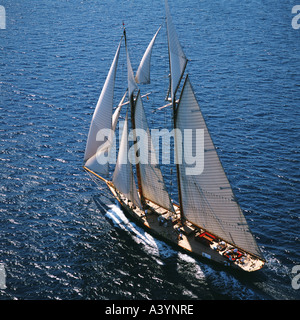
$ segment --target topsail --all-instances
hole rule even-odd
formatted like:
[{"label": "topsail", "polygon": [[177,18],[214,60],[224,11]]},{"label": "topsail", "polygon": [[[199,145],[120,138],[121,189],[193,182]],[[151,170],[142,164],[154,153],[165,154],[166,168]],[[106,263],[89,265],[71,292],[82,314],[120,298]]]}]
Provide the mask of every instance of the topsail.
[{"label": "topsail", "polygon": [[174,26],[172,20],[169,10],[168,2],[165,0],[167,24],[168,48],[169,46],[169,57],[171,76],[171,97],[174,101],[176,91],[177,91],[179,84],[185,70],[187,62],[187,59],[183,50],[181,46]]},{"label": "topsail", "polygon": [[160,26],[159,28],[152,39],[145,52],[138,68],[135,79],[137,83],[144,84],[149,84],[150,82],[150,65],[152,50],[157,36],[161,28]]}]

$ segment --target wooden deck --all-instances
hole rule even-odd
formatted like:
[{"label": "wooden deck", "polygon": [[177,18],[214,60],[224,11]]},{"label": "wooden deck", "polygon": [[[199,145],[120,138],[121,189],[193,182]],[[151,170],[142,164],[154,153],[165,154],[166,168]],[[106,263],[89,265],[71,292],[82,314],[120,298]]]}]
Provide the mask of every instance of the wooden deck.
[{"label": "wooden deck", "polygon": [[196,256],[202,257],[222,264],[228,266],[249,272],[255,271],[261,269],[265,262],[243,251],[234,252],[234,247],[226,243],[222,245],[221,240],[208,234],[204,234],[205,230],[197,228],[187,221],[183,225],[180,219],[180,207],[174,204],[175,213],[169,211],[146,199],[147,209],[144,211],[136,207],[124,196],[117,191],[111,183],[107,182],[108,187],[112,193],[117,199],[123,208],[132,218],[136,220],[146,228],[154,235]]}]

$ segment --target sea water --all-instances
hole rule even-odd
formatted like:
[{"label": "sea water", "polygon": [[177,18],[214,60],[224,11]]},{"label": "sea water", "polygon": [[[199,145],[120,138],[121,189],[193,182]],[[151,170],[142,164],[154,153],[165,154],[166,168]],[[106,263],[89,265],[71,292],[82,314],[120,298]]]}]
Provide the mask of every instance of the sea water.
[{"label": "sea water", "polygon": [[[0,3],[5,9],[5,29],[0,29],[0,145],[0,227],[1,299],[258,299],[299,299],[300,295],[292,268],[300,264],[299,223],[299,178],[300,31],[292,26],[294,1],[251,0],[242,2],[236,0],[218,1],[204,0],[170,1],[170,8],[179,38],[189,61],[187,67],[193,87],[225,170],[251,229],[266,260],[266,268],[252,275],[240,275],[202,260],[197,260],[156,239],[126,218],[104,186],[99,189],[82,169],[84,150],[92,114],[121,36],[125,22],[132,65],[136,69],[146,47],[159,26],[163,24],[152,54],[152,93],[144,103],[151,128],[171,127],[172,120],[168,108],[158,112],[157,108],[163,105],[168,86],[168,57],[164,19],[164,1],[156,0],[106,1],[66,1],[36,1],[4,0]],[[126,63],[123,51],[119,66],[115,93],[116,105],[126,89]],[[176,200],[176,173],[167,166],[162,166],[168,188]],[[142,93],[147,93],[150,87],[141,87]]]}]

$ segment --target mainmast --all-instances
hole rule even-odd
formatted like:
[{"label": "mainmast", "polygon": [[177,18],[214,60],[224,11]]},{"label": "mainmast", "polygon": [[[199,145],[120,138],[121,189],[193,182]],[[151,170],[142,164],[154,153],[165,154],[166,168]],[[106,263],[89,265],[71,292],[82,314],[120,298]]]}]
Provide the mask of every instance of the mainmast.
[{"label": "mainmast", "polygon": [[[133,132],[134,140],[134,144],[135,158],[137,157],[137,153],[139,152],[137,144],[137,138],[135,132],[136,127],[135,120],[135,111],[136,103],[133,94],[133,92],[130,97],[131,118]],[[145,204],[145,200],[143,192],[143,186],[142,188],[141,177],[140,164],[137,160],[136,165],[136,169],[138,186],[140,197],[142,207],[144,208]]]},{"label": "mainmast", "polygon": [[[167,0],[165,0],[166,16],[167,27],[168,49],[169,54],[170,76],[170,88],[171,100],[173,112],[173,121],[174,129],[176,129],[177,106],[176,99],[176,93],[182,78],[188,61],[182,49],[180,44],[174,27],[172,21],[169,9]],[[178,148],[176,145],[177,138],[176,137],[176,130],[174,130],[175,134],[175,141],[176,167],[178,190],[178,196],[180,207],[181,220],[183,224],[185,220],[184,215],[182,197],[181,187],[179,162],[178,153]]]},{"label": "mainmast", "polygon": [[[137,138],[135,132],[136,127],[135,120],[135,110],[136,102],[134,96],[134,90],[136,87],[136,85],[132,69],[128,52],[127,42],[126,31],[125,27],[124,22],[123,22],[125,45],[127,57],[128,77],[128,92],[130,105],[131,119],[132,127],[133,131],[134,141],[135,159],[136,158],[138,150],[137,143]],[[145,206],[145,200],[143,192],[143,186],[142,188],[141,177],[140,164],[137,160],[136,165],[136,169],[138,186],[141,203],[143,210]]]},{"label": "mainmast", "polygon": [[[178,151],[178,147],[175,145],[176,161],[176,172],[177,178],[178,192],[178,196],[180,207],[180,217],[183,224],[185,221],[182,198],[181,185],[180,179],[179,166]],[[176,105],[175,94],[173,100],[172,98],[173,117],[173,121],[174,129],[176,129]],[[176,144],[176,141],[178,141],[176,135],[176,130],[174,130],[175,138],[174,136],[175,144]]]}]

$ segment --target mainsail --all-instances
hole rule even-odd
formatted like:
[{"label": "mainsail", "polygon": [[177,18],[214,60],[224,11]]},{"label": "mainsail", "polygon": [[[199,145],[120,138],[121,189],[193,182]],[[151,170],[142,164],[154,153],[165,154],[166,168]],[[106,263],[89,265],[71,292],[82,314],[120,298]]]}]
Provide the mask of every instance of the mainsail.
[{"label": "mainsail", "polygon": [[163,176],[156,158],[155,150],[152,141],[144,109],[140,95],[140,93],[138,93],[135,104],[135,110],[134,114],[135,120],[135,129],[142,129],[142,133],[143,132],[147,134],[146,139],[140,139],[136,142],[139,152],[144,152],[145,161],[141,161],[139,165],[141,177],[141,181],[143,193],[143,196],[164,208],[174,212],[174,209],[164,182]]},{"label": "mainsail", "polygon": [[[199,129],[204,129],[204,171],[199,175],[191,175],[187,174],[187,168],[192,167],[183,162],[179,166],[181,185],[182,204],[185,217],[194,224],[205,229],[230,243],[251,253],[261,257],[260,251],[250,231],[245,218],[235,198],[230,185],[220,161],[201,112],[189,79],[187,75],[182,91],[179,104],[176,113],[176,126],[183,134],[186,129],[194,130]],[[194,153],[195,143],[195,135],[188,145],[184,144],[183,148],[192,148]]]},{"label": "mainsail", "polygon": [[136,82],[142,84],[149,84],[150,82],[150,64],[152,52],[152,49],[154,45],[157,36],[161,28],[161,26],[160,26],[148,46],[144,54],[137,71],[135,78]]},{"label": "mainsail", "polygon": [[101,162],[99,160],[104,153],[108,151],[112,143],[112,136],[104,137],[98,137],[99,133],[106,131],[108,133],[112,126],[112,119],[113,101],[116,73],[120,49],[121,41],[120,42],[104,85],[99,98],[95,109],[90,127],[84,158],[85,166],[94,172],[103,176],[108,175],[109,170],[108,166],[108,162]]}]

